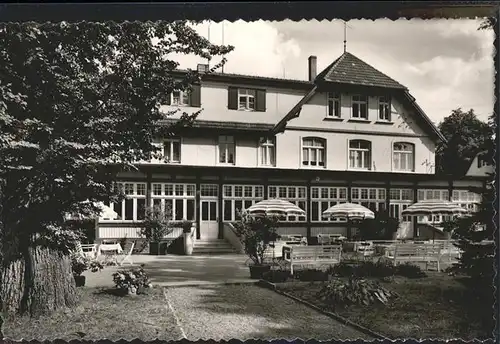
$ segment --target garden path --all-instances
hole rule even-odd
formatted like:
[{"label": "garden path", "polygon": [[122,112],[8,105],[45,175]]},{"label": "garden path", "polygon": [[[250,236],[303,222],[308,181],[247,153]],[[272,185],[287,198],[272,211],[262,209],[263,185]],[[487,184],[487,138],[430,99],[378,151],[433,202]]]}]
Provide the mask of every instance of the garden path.
[{"label": "garden path", "polygon": [[293,300],[269,290],[253,285],[212,285],[166,288],[164,290],[167,306],[175,316],[179,329],[188,340],[193,341],[200,339],[228,340],[233,338],[243,340],[255,338],[264,339],[282,338],[290,340],[297,338],[304,339],[331,340],[363,339],[368,340],[374,339],[331,318]]}]

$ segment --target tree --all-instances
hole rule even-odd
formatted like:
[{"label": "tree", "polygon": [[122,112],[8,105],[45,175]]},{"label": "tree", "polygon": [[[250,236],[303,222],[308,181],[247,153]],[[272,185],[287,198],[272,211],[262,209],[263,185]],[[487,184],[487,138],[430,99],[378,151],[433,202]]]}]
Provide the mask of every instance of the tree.
[{"label": "tree", "polygon": [[359,233],[362,240],[392,240],[393,236],[397,231],[399,226],[399,220],[388,215],[390,214],[386,211],[381,211],[379,212],[375,212],[375,219],[370,219],[362,220],[359,226]]},{"label": "tree", "polygon": [[437,172],[458,177],[465,175],[472,161],[477,154],[486,148],[486,144],[493,134],[491,127],[486,123],[478,119],[472,109],[465,113],[459,108],[452,111],[452,114],[439,123],[438,128],[447,140],[447,143],[441,144],[436,148],[436,154]]},{"label": "tree", "polygon": [[[111,21],[104,23],[0,23],[0,39],[2,43],[0,54],[0,166],[1,195],[0,236],[2,258],[0,292],[1,307],[4,313],[27,312],[33,315],[75,305],[77,301],[68,253],[80,235],[65,226],[65,214],[77,214],[84,217],[93,217],[100,211],[95,202],[107,202],[120,199],[123,195],[113,182],[117,171],[135,169],[134,161],[147,160],[158,152],[151,142],[154,137],[168,135],[191,122],[199,112],[182,114],[180,119],[174,126],[160,126],[157,122],[176,111],[164,113],[161,106],[175,89],[188,91],[202,77],[195,71],[176,73],[178,63],[168,58],[171,53],[193,54],[205,59],[229,53],[233,47],[215,45],[199,35],[184,21],[172,22],[136,22],[116,23]],[[211,72],[224,63],[224,58],[209,71]]]},{"label": "tree", "polygon": [[[452,238],[459,240],[457,245],[463,252],[456,267],[459,271],[466,273],[473,280],[476,287],[486,288],[493,286],[494,266],[494,254],[495,246],[493,242],[495,229],[498,225],[498,217],[496,213],[497,205],[496,192],[494,182],[494,174],[489,174],[486,183],[486,187],[482,188],[470,188],[470,191],[481,194],[482,198],[478,211],[469,216],[458,218],[446,224],[447,229],[453,228]],[[485,144],[486,151],[485,157],[491,165],[495,165],[495,139],[492,136]],[[495,118],[495,114],[489,117],[489,125],[493,132],[496,125]],[[485,241],[491,241],[491,244],[485,244]]]}]

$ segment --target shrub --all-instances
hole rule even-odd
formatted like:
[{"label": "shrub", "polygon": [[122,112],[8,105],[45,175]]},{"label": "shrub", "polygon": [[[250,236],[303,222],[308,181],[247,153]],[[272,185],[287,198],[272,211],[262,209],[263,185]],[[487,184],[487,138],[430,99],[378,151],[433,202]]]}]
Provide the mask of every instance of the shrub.
[{"label": "shrub", "polygon": [[427,275],[419,266],[410,264],[411,263],[403,263],[405,264],[400,264],[396,266],[396,274],[407,278],[420,278],[427,277]]},{"label": "shrub", "polygon": [[270,282],[275,283],[282,283],[287,281],[291,276],[289,271],[283,270],[272,270],[265,272],[263,275],[263,279]]},{"label": "shrub", "polygon": [[316,269],[304,269],[306,270],[297,271],[296,275],[300,281],[327,281],[328,279],[328,273],[324,271]]},{"label": "shrub", "polygon": [[379,282],[375,281],[371,281],[354,277],[350,277],[348,281],[336,280],[332,280],[317,293],[317,297],[329,308],[335,309],[337,307],[346,307],[354,304],[367,305],[377,303],[385,305],[393,298],[397,297],[397,294],[388,290],[381,286]]},{"label": "shrub", "polygon": [[190,233],[191,231],[192,226],[193,226],[193,221],[183,220],[181,224],[181,226],[183,229],[183,233]]},{"label": "shrub", "polygon": [[333,276],[346,277],[354,276],[361,277],[377,277],[382,278],[394,275],[397,269],[389,263],[382,260],[380,260],[376,262],[368,261],[362,261],[355,264],[345,262],[341,262],[329,268],[327,271],[328,274]]},{"label": "shrub", "polygon": [[97,272],[103,269],[103,265],[99,262],[77,253],[73,253],[71,257],[73,275],[79,276],[87,270],[91,270],[93,272]]},{"label": "shrub", "polygon": [[276,228],[278,221],[278,217],[268,216],[251,216],[245,213],[241,214],[241,220],[233,224],[235,229],[236,234],[239,238],[244,247],[245,252],[255,265],[262,265],[264,262],[264,253],[271,241],[275,241],[277,237]]},{"label": "shrub", "polygon": [[145,289],[153,287],[144,269],[143,270],[144,263],[138,268],[134,268],[126,270],[120,270],[113,274],[113,281],[116,287],[121,290],[130,294],[145,294]]},{"label": "shrub", "polygon": [[140,235],[145,238],[150,242],[161,242],[165,236],[173,232],[174,228],[171,223],[172,217],[171,215],[172,213],[171,209],[168,205],[165,211],[159,206],[153,206],[155,207],[146,209],[146,213],[145,218],[141,226]]}]

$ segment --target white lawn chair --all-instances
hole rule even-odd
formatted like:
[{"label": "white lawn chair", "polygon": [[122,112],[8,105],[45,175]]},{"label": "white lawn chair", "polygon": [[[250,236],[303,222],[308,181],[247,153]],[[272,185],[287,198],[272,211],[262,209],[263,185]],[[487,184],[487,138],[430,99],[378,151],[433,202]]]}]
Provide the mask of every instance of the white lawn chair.
[{"label": "white lawn chair", "polygon": [[128,253],[125,256],[119,263],[120,267],[121,266],[126,262],[127,262],[131,265],[133,265],[134,264],[131,257],[132,256],[133,248],[134,250],[135,243],[133,242]]}]

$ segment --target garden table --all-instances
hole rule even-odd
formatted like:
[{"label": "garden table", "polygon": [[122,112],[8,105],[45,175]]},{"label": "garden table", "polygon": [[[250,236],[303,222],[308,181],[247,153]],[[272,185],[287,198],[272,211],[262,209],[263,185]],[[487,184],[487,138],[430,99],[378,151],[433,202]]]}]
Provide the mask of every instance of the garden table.
[{"label": "garden table", "polygon": [[112,251],[116,251],[119,255],[123,250],[120,244],[100,244],[98,250],[98,255],[101,255],[103,251],[106,252]]}]

